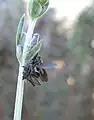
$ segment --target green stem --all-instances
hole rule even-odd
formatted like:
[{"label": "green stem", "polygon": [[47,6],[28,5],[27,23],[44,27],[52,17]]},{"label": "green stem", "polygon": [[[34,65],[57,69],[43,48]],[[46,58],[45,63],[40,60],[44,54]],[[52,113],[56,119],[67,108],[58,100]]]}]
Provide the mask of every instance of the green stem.
[{"label": "green stem", "polygon": [[23,99],[24,85],[24,80],[22,80],[22,75],[23,69],[20,65],[19,70],[18,81],[17,85],[16,96],[15,105],[14,116],[14,120],[21,120],[21,116],[22,106]]},{"label": "green stem", "polygon": [[[22,65],[24,65],[25,64],[25,60],[23,59],[22,63],[23,64],[19,66],[19,71],[18,80],[16,94],[15,106],[14,113],[14,120],[21,120],[22,106],[23,101],[24,87],[24,80],[22,80],[23,73],[23,69]],[[36,20],[34,21],[29,20],[28,29],[26,36],[25,45],[24,43],[23,57],[27,48],[27,46],[30,42],[32,40],[32,36],[36,22]]]}]

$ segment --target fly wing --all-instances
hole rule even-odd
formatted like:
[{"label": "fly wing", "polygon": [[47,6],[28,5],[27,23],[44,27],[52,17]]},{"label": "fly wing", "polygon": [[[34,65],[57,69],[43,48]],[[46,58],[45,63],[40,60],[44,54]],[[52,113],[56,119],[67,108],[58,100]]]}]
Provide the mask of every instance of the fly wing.
[{"label": "fly wing", "polygon": [[43,82],[47,82],[48,80],[48,76],[46,70],[40,67],[37,67],[37,69],[39,73],[39,79]]},{"label": "fly wing", "polygon": [[33,78],[33,83],[37,85],[41,85],[40,80],[39,82],[39,78],[33,77],[32,80]]},{"label": "fly wing", "polygon": [[27,79],[27,81],[29,81],[33,86],[37,85],[41,85],[40,81],[35,77],[32,77],[32,79]]},{"label": "fly wing", "polygon": [[48,76],[46,70],[42,68],[41,71],[41,76],[40,77],[43,82],[47,82],[48,80]]}]

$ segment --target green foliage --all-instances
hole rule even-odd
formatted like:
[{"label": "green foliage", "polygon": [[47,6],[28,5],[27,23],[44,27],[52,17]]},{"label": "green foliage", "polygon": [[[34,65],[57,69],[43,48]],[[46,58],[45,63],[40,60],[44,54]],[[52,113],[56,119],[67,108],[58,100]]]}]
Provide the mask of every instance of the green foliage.
[{"label": "green foliage", "polygon": [[23,52],[21,47],[21,43],[23,40],[22,36],[23,32],[23,27],[25,19],[25,14],[23,14],[18,25],[16,36],[16,56],[19,62],[20,63],[21,63],[22,55]]},{"label": "green foliage", "polygon": [[40,5],[44,5],[47,1],[48,0],[37,0],[42,4]]},{"label": "green foliage", "polygon": [[[33,46],[32,47],[32,43],[28,45],[26,45],[26,48],[24,48],[25,40],[24,36],[23,38],[24,32],[23,34],[24,29],[23,31],[24,27],[23,26],[25,22],[25,13],[21,18],[19,23],[18,25],[16,37],[16,55],[19,62],[21,64],[23,58],[25,62],[29,61],[31,59],[40,51],[42,43],[42,40],[40,40],[39,42],[35,42],[37,43]],[[34,25],[35,23],[33,21],[34,20],[38,18],[42,15],[43,15],[46,10],[47,10],[49,3],[49,1],[47,0],[30,0],[28,8],[28,12],[32,21],[32,22],[31,24],[33,25],[32,28]],[[32,36],[30,41],[32,41],[33,37],[32,39]],[[24,54],[23,52],[24,50]]]},{"label": "green foliage", "polygon": [[30,0],[29,5],[29,10],[28,8],[29,14],[32,20],[36,19],[37,18],[38,18],[44,14],[48,7],[49,3],[49,1],[47,0]]},{"label": "green foliage", "polygon": [[72,54],[75,56],[75,61],[73,62],[76,62],[78,64],[83,64],[84,60],[85,61],[89,54],[91,54],[91,42],[93,38],[94,34],[93,36],[94,32],[93,34],[93,28],[94,20],[93,16],[90,15],[89,10],[91,9],[87,8],[89,9],[85,9],[81,14],[79,17],[75,27],[75,30],[71,38],[71,41],[70,39],[68,43],[69,49],[70,49]]},{"label": "green foliage", "polygon": [[33,46],[27,46],[27,51],[25,51],[25,56],[24,54],[23,59],[25,59],[25,62],[29,61],[31,59],[40,51],[42,43],[42,41],[39,41],[36,45],[32,47]]},{"label": "green foliage", "polygon": [[20,64],[21,64],[22,58],[22,53],[23,53],[22,49],[20,45],[17,45],[16,50],[16,56]]},{"label": "green foliage", "polygon": [[[30,60],[40,51],[42,43],[42,40],[39,40],[37,36],[34,40],[36,41],[33,41],[33,32],[37,18],[41,16],[44,12],[45,11],[46,11],[46,9],[44,10],[43,6],[42,5],[42,4],[47,8],[48,7],[47,4],[43,4],[45,2],[43,1],[40,2],[36,0],[30,0],[28,8],[28,12],[30,16],[30,18],[28,22],[28,27],[26,32],[25,29],[25,15],[22,16],[19,23],[17,30],[16,39],[16,55],[20,65],[19,64],[19,71],[17,87],[16,96],[15,104],[14,115],[14,120],[21,120],[22,107],[23,99],[24,88],[23,71],[23,67],[21,65],[23,65]],[[35,44],[34,44],[31,42],[35,42]],[[24,32],[25,30],[25,34]]]},{"label": "green foliage", "polygon": [[22,31],[25,19],[25,14],[23,14],[18,25],[16,36],[16,45],[19,45],[21,43],[22,37]]}]

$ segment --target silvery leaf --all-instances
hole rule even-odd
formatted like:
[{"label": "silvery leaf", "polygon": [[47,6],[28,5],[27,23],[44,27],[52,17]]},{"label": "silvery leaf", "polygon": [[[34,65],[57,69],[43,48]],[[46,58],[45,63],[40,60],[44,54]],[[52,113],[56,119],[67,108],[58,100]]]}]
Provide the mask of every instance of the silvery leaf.
[{"label": "silvery leaf", "polygon": [[25,14],[22,15],[24,16],[22,16],[18,25],[16,36],[16,45],[19,45],[21,43],[22,37],[22,32],[25,19]]},{"label": "silvery leaf", "polygon": [[21,64],[22,59],[23,47],[21,45],[17,45],[16,48],[16,56],[20,64]]},{"label": "silvery leaf", "polygon": [[23,58],[25,61],[26,62],[27,62],[33,58],[38,52],[39,54],[43,41],[42,40],[40,41],[35,45],[32,47],[33,46],[29,47],[31,46],[26,46],[28,47],[26,53],[25,51],[25,56],[24,54]]},{"label": "silvery leaf", "polygon": [[40,16],[44,14],[44,13],[47,9],[49,4],[49,1],[47,0],[30,0],[29,5],[29,9],[28,7],[29,14],[32,20],[39,18]]}]

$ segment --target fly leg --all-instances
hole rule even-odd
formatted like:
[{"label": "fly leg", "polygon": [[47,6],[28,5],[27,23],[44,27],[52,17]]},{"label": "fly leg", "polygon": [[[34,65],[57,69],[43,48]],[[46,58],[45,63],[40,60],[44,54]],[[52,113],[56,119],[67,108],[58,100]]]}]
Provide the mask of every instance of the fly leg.
[{"label": "fly leg", "polygon": [[32,79],[31,80],[27,79],[34,87],[35,85]]}]

